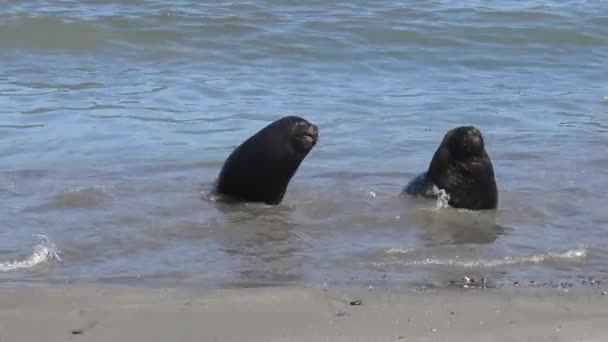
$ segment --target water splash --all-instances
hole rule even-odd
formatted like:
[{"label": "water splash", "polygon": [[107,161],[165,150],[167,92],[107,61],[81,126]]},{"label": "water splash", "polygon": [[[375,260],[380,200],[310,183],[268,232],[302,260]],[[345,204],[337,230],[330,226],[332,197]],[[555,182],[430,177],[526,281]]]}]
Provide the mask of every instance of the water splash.
[{"label": "water splash", "polygon": [[437,188],[438,187],[434,186],[433,191],[436,196],[437,196],[436,209],[449,208],[450,208],[449,202],[450,200],[450,196],[447,192],[446,190]]},{"label": "water splash", "polygon": [[[399,260],[381,263],[373,263],[374,266],[380,267],[393,265],[410,266],[424,266],[428,265],[451,266],[457,266],[467,268],[493,268],[503,266],[522,264],[537,264],[545,262],[557,262],[561,261],[574,262],[581,262],[587,257],[588,251],[586,248],[578,248],[559,253],[548,252],[548,253],[516,257],[509,256],[497,259],[461,259],[457,257],[453,258],[427,258],[420,260]],[[384,253],[394,256],[397,255],[406,255],[410,254],[414,251],[410,249],[403,250],[401,249],[391,248]]]},{"label": "water splash", "polygon": [[0,272],[7,272],[25,269],[29,269],[43,263],[49,262],[53,260],[61,261],[60,252],[56,245],[44,235],[37,235],[38,239],[38,243],[34,247],[32,254],[24,258],[0,262]]}]

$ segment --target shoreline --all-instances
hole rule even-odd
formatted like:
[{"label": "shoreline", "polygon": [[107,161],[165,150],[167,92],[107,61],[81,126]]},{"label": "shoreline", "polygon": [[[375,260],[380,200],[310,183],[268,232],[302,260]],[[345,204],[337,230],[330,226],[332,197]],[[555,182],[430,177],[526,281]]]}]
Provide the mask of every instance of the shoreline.
[{"label": "shoreline", "polygon": [[608,305],[608,297],[596,291],[570,291],[543,289],[446,289],[425,291],[347,288],[318,288],[284,287],[209,290],[172,288],[168,289],[154,289],[124,286],[67,285],[29,288],[3,288],[0,292],[0,341],[135,341],[412,341],[602,341],[608,333]]}]

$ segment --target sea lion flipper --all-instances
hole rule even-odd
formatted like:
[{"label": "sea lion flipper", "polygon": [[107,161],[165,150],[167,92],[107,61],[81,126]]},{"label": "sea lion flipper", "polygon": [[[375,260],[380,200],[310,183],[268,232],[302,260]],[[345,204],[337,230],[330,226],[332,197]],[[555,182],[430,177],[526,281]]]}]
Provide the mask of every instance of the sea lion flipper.
[{"label": "sea lion flipper", "polygon": [[427,172],[423,172],[417,176],[413,179],[404,187],[403,192],[409,195],[416,196],[421,196],[429,198],[436,198],[436,186],[429,177]]}]

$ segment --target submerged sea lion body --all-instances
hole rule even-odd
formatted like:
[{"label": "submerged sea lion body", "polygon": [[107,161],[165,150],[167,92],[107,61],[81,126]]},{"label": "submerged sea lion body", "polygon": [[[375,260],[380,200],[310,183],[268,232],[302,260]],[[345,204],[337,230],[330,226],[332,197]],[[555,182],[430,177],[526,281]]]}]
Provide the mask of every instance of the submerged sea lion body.
[{"label": "submerged sea lion body", "polygon": [[261,202],[271,205],[277,205],[282,201],[289,183],[303,160],[318,141],[318,127],[304,119],[296,116],[287,116],[273,122],[249,138],[235,149],[226,160],[220,173],[215,188],[215,193],[226,196],[231,200],[245,202]]},{"label": "submerged sea lion body", "polygon": [[449,205],[456,208],[464,208],[473,210],[496,209],[498,202],[498,191],[495,179],[492,163],[489,156],[485,150],[483,137],[478,129],[472,126],[463,126],[452,129],[446,133],[441,144],[435,153],[427,171],[414,178],[403,190],[407,194],[432,198],[436,197],[439,189],[445,190],[450,197]]}]

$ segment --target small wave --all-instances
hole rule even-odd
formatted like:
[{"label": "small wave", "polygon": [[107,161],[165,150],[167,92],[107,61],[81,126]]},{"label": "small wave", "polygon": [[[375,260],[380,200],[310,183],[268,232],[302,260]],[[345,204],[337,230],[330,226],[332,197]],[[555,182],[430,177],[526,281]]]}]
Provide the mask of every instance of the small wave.
[{"label": "small wave", "polygon": [[391,255],[395,255],[408,254],[414,251],[414,249],[406,249],[394,248],[390,248],[384,253]]},{"label": "small wave", "polygon": [[[520,264],[537,264],[545,262],[557,262],[562,261],[579,262],[586,258],[588,253],[587,248],[579,248],[560,253],[549,253],[518,257],[513,257],[509,256],[498,259],[457,259],[428,258],[421,260],[406,261],[402,260],[382,263],[373,263],[374,266],[380,267],[393,265],[412,266],[436,265],[445,266],[457,266],[467,268],[493,268],[501,266],[506,266]],[[401,255],[410,254],[414,251],[410,249],[402,250],[404,249],[390,248],[385,253],[391,255]]]},{"label": "small wave", "polygon": [[25,269],[30,269],[38,265],[54,260],[61,261],[60,252],[53,242],[43,235],[38,235],[39,241],[34,247],[32,254],[24,258],[8,261],[0,262],[0,272],[7,272]]},{"label": "small wave", "polygon": [[26,125],[0,125],[0,128],[13,129],[26,129],[35,128],[46,127],[46,125],[44,124],[28,124]]}]

